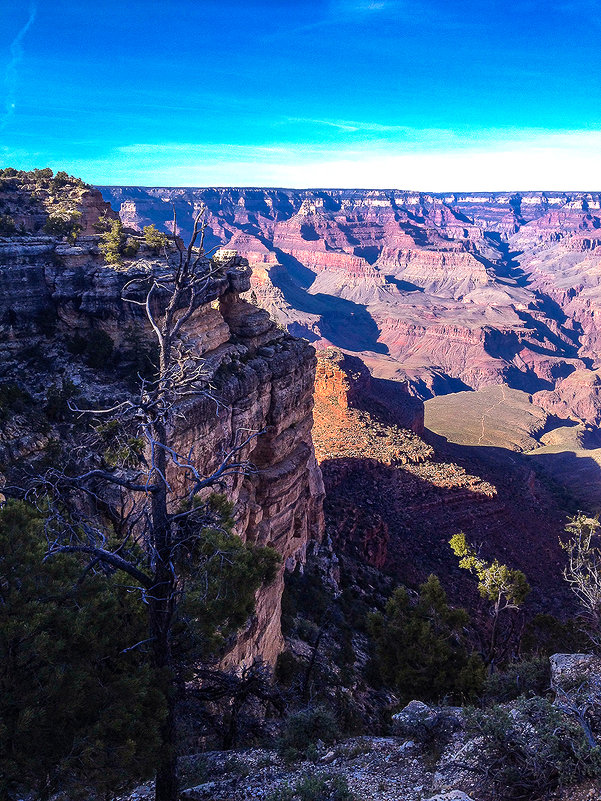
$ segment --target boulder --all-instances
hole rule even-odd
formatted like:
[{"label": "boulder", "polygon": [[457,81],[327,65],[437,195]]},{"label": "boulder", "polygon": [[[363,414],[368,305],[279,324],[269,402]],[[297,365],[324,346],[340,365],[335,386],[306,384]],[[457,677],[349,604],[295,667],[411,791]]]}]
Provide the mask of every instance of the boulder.
[{"label": "boulder", "polygon": [[393,716],[393,730],[395,734],[411,738],[420,741],[446,737],[459,729],[463,728],[463,710],[459,707],[431,707],[420,701],[413,700],[400,712]]}]

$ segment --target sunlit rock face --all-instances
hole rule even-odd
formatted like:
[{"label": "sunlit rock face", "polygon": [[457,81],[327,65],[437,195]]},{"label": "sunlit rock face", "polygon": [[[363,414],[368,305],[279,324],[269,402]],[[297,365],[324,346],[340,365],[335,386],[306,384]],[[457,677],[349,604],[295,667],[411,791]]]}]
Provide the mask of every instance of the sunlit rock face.
[{"label": "sunlit rock face", "polygon": [[[170,424],[172,440],[177,451],[190,455],[199,470],[207,475],[233,446],[256,433],[239,454],[240,461],[252,464],[252,470],[229,476],[221,489],[234,503],[235,531],[243,540],[275,548],[282,558],[276,581],[258,592],[255,614],[232,647],[226,661],[232,665],[259,657],[273,665],[283,645],[280,624],[280,605],[285,571],[304,559],[308,541],[321,538],[323,525],[323,485],[311,438],[315,361],[315,349],[305,341],[296,339],[273,322],[266,311],[240,297],[251,288],[249,263],[239,257],[231,259],[211,278],[186,326],[187,345],[204,359],[207,391],[174,408]],[[107,207],[98,192],[86,192],[77,201],[86,225],[74,245],[39,232],[44,220],[22,215],[26,234],[0,238],[0,351],[3,378],[15,379],[43,407],[47,387],[68,381],[86,398],[101,405],[116,395],[122,400],[132,388],[123,379],[133,341],[141,347],[152,342],[152,333],[141,309],[122,300],[124,285],[134,277],[165,269],[165,263],[141,243],[138,256],[116,267],[105,264],[98,248],[98,234],[84,233]],[[70,438],[68,425],[44,422],[44,429],[38,436],[18,414],[7,424],[0,425],[0,470],[10,469],[10,460],[36,458],[52,439]],[[85,342],[95,330],[111,336],[117,369],[94,370],[72,354],[67,345],[78,335]],[[175,488],[179,479],[175,472],[169,478]]]},{"label": "sunlit rock face", "polygon": [[429,194],[388,190],[150,189],[120,187],[101,190],[126,223],[138,228],[151,222],[168,227],[174,203],[183,233],[189,229],[194,209],[205,202],[210,222],[209,246],[225,244],[247,258],[252,268],[251,285],[254,299],[291,331],[320,347],[333,346],[361,356],[374,376],[407,381],[411,392],[424,397],[503,383],[526,392],[561,391],[560,384],[572,371],[600,367],[601,335],[601,197],[594,193],[463,193]]}]

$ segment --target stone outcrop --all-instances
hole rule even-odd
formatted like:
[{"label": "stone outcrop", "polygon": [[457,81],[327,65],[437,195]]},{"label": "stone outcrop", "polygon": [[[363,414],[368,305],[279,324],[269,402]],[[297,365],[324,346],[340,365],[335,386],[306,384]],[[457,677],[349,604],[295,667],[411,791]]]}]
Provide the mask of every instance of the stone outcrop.
[{"label": "stone outcrop", "polygon": [[[229,476],[224,491],[234,503],[235,531],[243,540],[276,548],[283,563],[274,584],[259,591],[254,616],[228,656],[231,664],[259,656],[273,664],[283,644],[280,626],[280,607],[284,568],[303,560],[308,541],[321,538],[323,487],[311,440],[315,354],[309,343],[295,339],[274,324],[265,311],[239,297],[250,288],[250,271],[244,259],[231,259],[212,277],[187,327],[187,342],[205,361],[210,392],[192,398],[174,410],[172,429],[177,450],[191,454],[199,470],[206,474],[218,464],[225,453],[250,432],[260,432],[239,456],[253,464],[252,473]],[[15,382],[29,393],[39,408],[44,409],[48,387],[69,385],[78,388],[88,400],[97,402],[129,392],[123,376],[131,353],[152,340],[140,309],[122,300],[123,284],[164,265],[141,247],[143,258],[126,261],[118,267],[105,266],[99,254],[97,236],[82,234],[74,245],[46,236],[33,234],[0,239],[0,331],[1,377]],[[44,436],[37,437],[26,431],[33,417],[1,423],[0,451],[9,459],[2,467],[10,470],[11,455],[24,459],[41,453],[51,438],[66,435],[66,428],[44,422]],[[96,330],[109,335],[114,351],[115,372],[94,370],[69,352],[68,344],[78,337],[84,342]],[[102,209],[102,200],[93,205],[97,212]]]},{"label": "stone outcrop", "polygon": [[598,428],[601,424],[601,367],[594,370],[581,369],[575,371],[565,378],[557,383],[553,391],[541,391],[535,394],[533,398],[535,402],[548,412],[561,418],[587,422]]},{"label": "stone outcrop", "polygon": [[[366,564],[409,586],[417,585],[433,573],[438,575],[452,600],[471,607],[477,603],[472,578],[458,566],[447,541],[459,531],[464,531],[469,541],[481,543],[487,554],[524,571],[534,589],[530,601],[533,608],[567,609],[572,601],[561,574],[562,554],[558,539],[565,524],[565,513],[551,487],[540,478],[533,462],[508,449],[508,436],[516,449],[536,448],[548,417],[526,394],[502,387],[450,396],[457,400],[447,420],[449,425],[474,432],[470,443],[484,448],[454,446],[451,439],[421,437],[423,402],[404,394],[398,382],[390,382],[398,391],[394,403],[385,403],[386,382],[370,377],[360,360],[330,347],[318,353],[313,432],[316,454],[322,470],[326,492],[324,508],[327,532],[337,552],[345,561],[347,570],[360,570]],[[403,397],[414,404],[413,431],[410,417],[403,417]],[[481,405],[473,407],[461,403],[462,396]],[[519,405],[509,403],[513,394],[518,396]],[[426,407],[445,398],[426,400]],[[536,547],[524,549],[524,542],[536,543]]]}]

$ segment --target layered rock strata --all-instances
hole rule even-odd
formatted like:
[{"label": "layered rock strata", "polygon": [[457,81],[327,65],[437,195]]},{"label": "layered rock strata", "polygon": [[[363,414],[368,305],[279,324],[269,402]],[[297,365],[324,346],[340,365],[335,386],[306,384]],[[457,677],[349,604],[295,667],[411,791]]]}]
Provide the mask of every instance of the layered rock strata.
[{"label": "layered rock strata", "polygon": [[[260,657],[273,664],[283,644],[280,627],[280,607],[284,568],[303,560],[308,541],[321,538],[323,486],[311,439],[315,353],[308,343],[295,339],[272,323],[267,313],[239,297],[250,288],[250,269],[242,258],[230,260],[209,282],[187,327],[187,346],[204,358],[208,393],[199,394],[174,410],[171,427],[176,450],[191,454],[200,473],[209,474],[226,452],[252,432],[259,433],[239,455],[253,464],[252,472],[228,477],[225,492],[234,503],[235,531],[243,540],[276,548],[283,564],[273,584],[259,591],[255,614],[228,657],[231,664]],[[2,365],[0,378],[17,384],[41,410],[48,402],[49,386],[73,386],[89,401],[101,403],[110,398],[125,397],[130,390],[122,375],[132,354],[152,341],[141,310],[121,299],[124,283],[165,266],[141,245],[140,257],[116,267],[106,266],[99,254],[97,236],[80,236],[75,245],[47,236],[33,234],[0,239],[0,350]],[[16,414],[9,421],[0,417],[0,449],[6,471],[16,461],[38,456],[53,438],[70,437],[67,425],[44,421],[39,437],[25,430],[33,418]],[[69,352],[67,345],[77,337],[84,342],[100,330],[109,336],[113,346],[112,363],[119,367],[114,371],[93,369]],[[103,208],[100,194],[92,192],[90,207]]]},{"label": "layered rock strata", "polygon": [[207,204],[212,245],[226,244],[248,258],[253,270],[252,285],[255,298],[292,332],[320,346],[331,345],[361,355],[375,377],[408,380],[411,391],[423,398],[502,383],[530,393],[563,389],[557,385],[574,371],[599,367],[601,288],[598,269],[601,262],[601,201],[598,193],[527,192],[523,193],[450,193],[434,194],[390,190],[149,189],[117,187],[102,190],[126,223],[138,227],[150,222],[165,223],[166,201],[175,202],[183,229],[190,225],[191,212],[201,202]]}]

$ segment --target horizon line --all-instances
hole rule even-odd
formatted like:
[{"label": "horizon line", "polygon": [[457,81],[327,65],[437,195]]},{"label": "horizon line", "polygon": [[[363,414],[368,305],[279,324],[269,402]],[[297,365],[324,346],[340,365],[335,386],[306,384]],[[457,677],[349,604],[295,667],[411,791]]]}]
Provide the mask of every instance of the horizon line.
[{"label": "horizon line", "polygon": [[464,190],[433,190],[367,186],[361,187],[319,186],[305,187],[257,185],[217,184],[200,185],[196,184],[180,185],[158,184],[154,185],[144,184],[104,184],[94,183],[90,186],[100,189],[119,189],[123,188],[150,189],[240,189],[292,191],[341,191],[348,192],[365,191],[394,192],[435,195],[448,194],[470,194],[474,195],[497,194],[582,194],[601,195],[601,188],[596,190],[584,189],[571,189],[567,190],[553,189],[530,189],[526,190],[514,189]]}]

